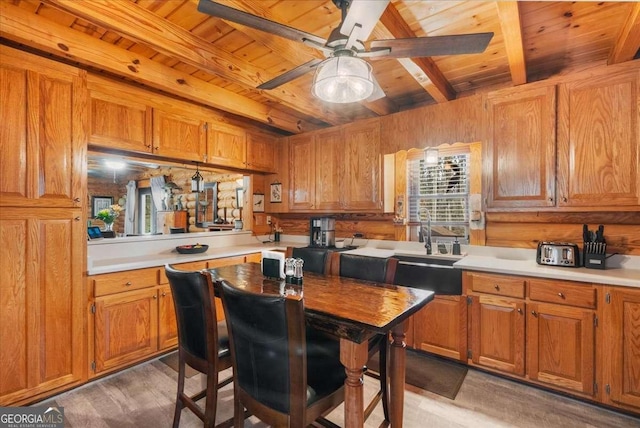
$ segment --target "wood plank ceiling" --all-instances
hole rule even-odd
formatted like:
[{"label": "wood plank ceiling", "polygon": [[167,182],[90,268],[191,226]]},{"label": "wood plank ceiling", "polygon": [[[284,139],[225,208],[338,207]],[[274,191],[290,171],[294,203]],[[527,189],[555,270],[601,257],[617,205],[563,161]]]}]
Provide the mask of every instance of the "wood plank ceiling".
[{"label": "wood plank ceiling", "polygon": [[[606,63],[612,64],[637,59],[640,46],[640,2],[521,2],[392,0],[369,38],[379,39],[493,32],[494,36],[484,53],[426,58],[373,60],[374,73],[386,95],[381,100],[343,105],[320,102],[311,95],[312,72],[273,90],[254,89],[260,84],[314,58],[324,58],[320,52],[308,46],[200,13],[197,9],[198,0],[3,0],[0,4],[0,36],[5,43],[20,44],[144,85],[194,101],[269,127],[283,134],[296,133],[383,115],[449,100],[491,89],[522,84]],[[340,10],[329,0],[216,0],[230,6],[326,38],[340,22]]]}]

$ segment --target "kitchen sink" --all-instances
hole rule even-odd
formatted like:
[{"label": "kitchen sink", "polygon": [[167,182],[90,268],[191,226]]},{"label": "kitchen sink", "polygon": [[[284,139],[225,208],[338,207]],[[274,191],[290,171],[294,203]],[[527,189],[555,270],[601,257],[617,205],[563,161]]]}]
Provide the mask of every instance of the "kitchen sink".
[{"label": "kitchen sink", "polygon": [[405,256],[396,254],[394,257],[399,259],[395,277],[394,283],[400,285],[427,290],[434,291],[436,295],[462,295],[462,270],[454,268],[453,264],[460,259],[456,258],[449,258],[422,256]]}]

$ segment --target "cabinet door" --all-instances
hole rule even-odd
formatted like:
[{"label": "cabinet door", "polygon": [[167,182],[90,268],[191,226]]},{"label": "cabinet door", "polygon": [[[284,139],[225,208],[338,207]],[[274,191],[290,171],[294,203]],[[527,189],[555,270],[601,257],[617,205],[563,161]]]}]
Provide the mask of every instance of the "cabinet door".
[{"label": "cabinet door", "polygon": [[473,295],[472,300],[471,315],[469,319],[469,325],[471,341],[472,364],[479,365],[516,375],[525,376],[525,303],[521,300],[482,295],[478,296]]},{"label": "cabinet door", "polygon": [[137,152],[152,153],[152,108],[139,101],[128,98],[123,99],[121,92],[116,96],[109,95],[95,91],[91,91],[90,111],[91,113],[89,142],[94,145]]},{"label": "cabinet door", "polygon": [[595,313],[591,310],[558,305],[547,304],[527,303],[527,373],[530,379],[549,384],[553,386],[590,396],[594,396],[594,376],[595,368],[594,363],[595,329],[594,325]]},{"label": "cabinet door", "polygon": [[85,342],[83,337],[86,320],[84,288],[82,276],[86,231],[81,209],[37,208],[2,208],[0,212],[0,245],[2,249],[0,260],[0,363],[0,405],[18,404],[31,399],[38,394],[81,381],[84,375]]},{"label": "cabinet door", "polygon": [[304,211],[314,209],[315,197],[315,175],[316,167],[314,135],[302,135],[290,137],[290,152],[289,156],[290,176],[290,183],[289,206],[290,210]]},{"label": "cabinet door", "polygon": [[158,312],[158,347],[160,350],[177,346],[178,342],[178,336],[176,314],[170,286],[159,287]]},{"label": "cabinet door", "polygon": [[207,163],[231,167],[242,168],[246,168],[246,134],[243,129],[229,125],[217,123],[209,123],[207,137]]},{"label": "cabinet door", "polygon": [[154,353],[158,348],[158,317],[157,288],[151,288],[96,298],[95,305],[95,369],[97,373],[136,361]]},{"label": "cabinet door", "polygon": [[205,122],[197,118],[190,117],[188,114],[179,112],[170,112],[154,109],[153,114],[153,152],[160,156],[187,160],[200,161],[204,161],[205,145]]},{"label": "cabinet door", "polygon": [[345,149],[345,157],[343,165],[344,170],[342,183],[343,195],[343,209],[350,211],[382,212],[381,154],[379,121],[372,121],[347,127],[344,129]]},{"label": "cabinet door", "polygon": [[640,153],[640,102],[640,71],[632,70],[623,73],[592,78],[560,85],[558,108],[558,183],[559,205],[575,207],[586,206],[606,208],[640,206],[640,177],[639,173]]},{"label": "cabinet door", "polygon": [[640,288],[606,287],[605,294],[610,303],[604,304],[603,317],[604,356],[603,361],[604,383],[610,388],[610,394],[603,394],[605,402],[628,408],[636,412],[640,411]]},{"label": "cabinet door", "polygon": [[550,207],[555,205],[555,163],[556,159],[555,120],[556,93],[555,86],[529,90],[502,91],[488,97],[485,103],[486,115],[486,155],[485,170],[487,194],[487,208]]},{"label": "cabinet door", "polygon": [[315,199],[314,210],[338,210],[342,208],[342,190],[340,186],[342,179],[344,168],[344,139],[342,129],[332,129],[316,133],[315,154],[316,165],[315,178]]},{"label": "cabinet door", "polygon": [[467,306],[466,299],[461,296],[436,296],[432,302],[416,313],[413,317],[413,332],[414,348],[462,361],[467,361],[467,336],[466,332],[467,322]]},{"label": "cabinet door", "polygon": [[2,46],[0,50],[2,57],[0,64],[0,114],[3,124],[0,128],[0,206],[81,207],[84,200],[86,161],[86,103],[87,97],[85,72],[38,58]]},{"label": "cabinet door", "polygon": [[277,139],[274,137],[262,134],[247,132],[246,136],[247,160],[247,164],[246,165],[248,169],[267,172],[275,172],[276,166],[276,159],[275,159]]}]

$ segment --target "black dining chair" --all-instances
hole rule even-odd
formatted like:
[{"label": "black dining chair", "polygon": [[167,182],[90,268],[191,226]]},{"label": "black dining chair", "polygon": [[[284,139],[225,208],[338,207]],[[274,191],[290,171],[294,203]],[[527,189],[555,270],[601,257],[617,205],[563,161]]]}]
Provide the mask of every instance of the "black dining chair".
[{"label": "black dining chair", "polygon": [[[232,382],[233,376],[219,382],[219,372],[232,366],[227,330],[225,321],[217,322],[213,283],[208,271],[180,271],[167,264],[165,270],[172,292],[178,328],[178,388],[173,423],[174,428],[178,428],[182,409],[186,406],[203,421],[205,427],[215,427],[218,389]],[[184,394],[185,374],[185,364],[206,375],[206,389],[192,396]],[[195,403],[206,396],[204,411]]]},{"label": "black dining chair", "polygon": [[303,428],[325,415],[344,401],[345,370],[340,361],[339,342],[305,324],[304,301],[300,295],[275,295],[251,293],[236,287],[225,280],[221,280],[217,283],[221,293],[228,328],[235,379],[234,386],[234,424],[237,428],[244,426],[244,408],[270,426]]},{"label": "black dining chair", "polygon": [[[392,257],[386,258],[372,257],[338,252],[334,252],[331,256],[330,267],[330,274],[380,283],[393,284],[398,263],[398,259]],[[379,334],[369,339],[369,362],[377,353],[379,357],[379,370],[378,374],[367,368],[365,373],[370,376],[379,379],[380,389],[365,411],[365,419],[370,415],[378,401],[382,399],[385,420],[389,422],[389,401],[388,392],[389,388],[388,369],[389,340],[388,335]]]},{"label": "black dining chair", "polygon": [[322,274],[328,273],[330,268],[331,256],[333,252],[325,248],[303,247],[287,247],[285,254],[286,257],[300,258],[304,260],[303,269],[304,272],[312,272]]}]

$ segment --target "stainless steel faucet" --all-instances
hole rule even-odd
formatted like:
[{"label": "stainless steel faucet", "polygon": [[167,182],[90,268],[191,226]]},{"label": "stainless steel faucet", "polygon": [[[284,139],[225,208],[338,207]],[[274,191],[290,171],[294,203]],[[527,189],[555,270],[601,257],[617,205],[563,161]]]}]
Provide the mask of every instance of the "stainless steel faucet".
[{"label": "stainless steel faucet", "polygon": [[432,254],[431,231],[431,218],[429,210],[425,208],[426,214],[426,234],[423,222],[421,219],[418,233],[419,237],[419,242],[424,242],[425,244],[426,252],[427,256]]}]

